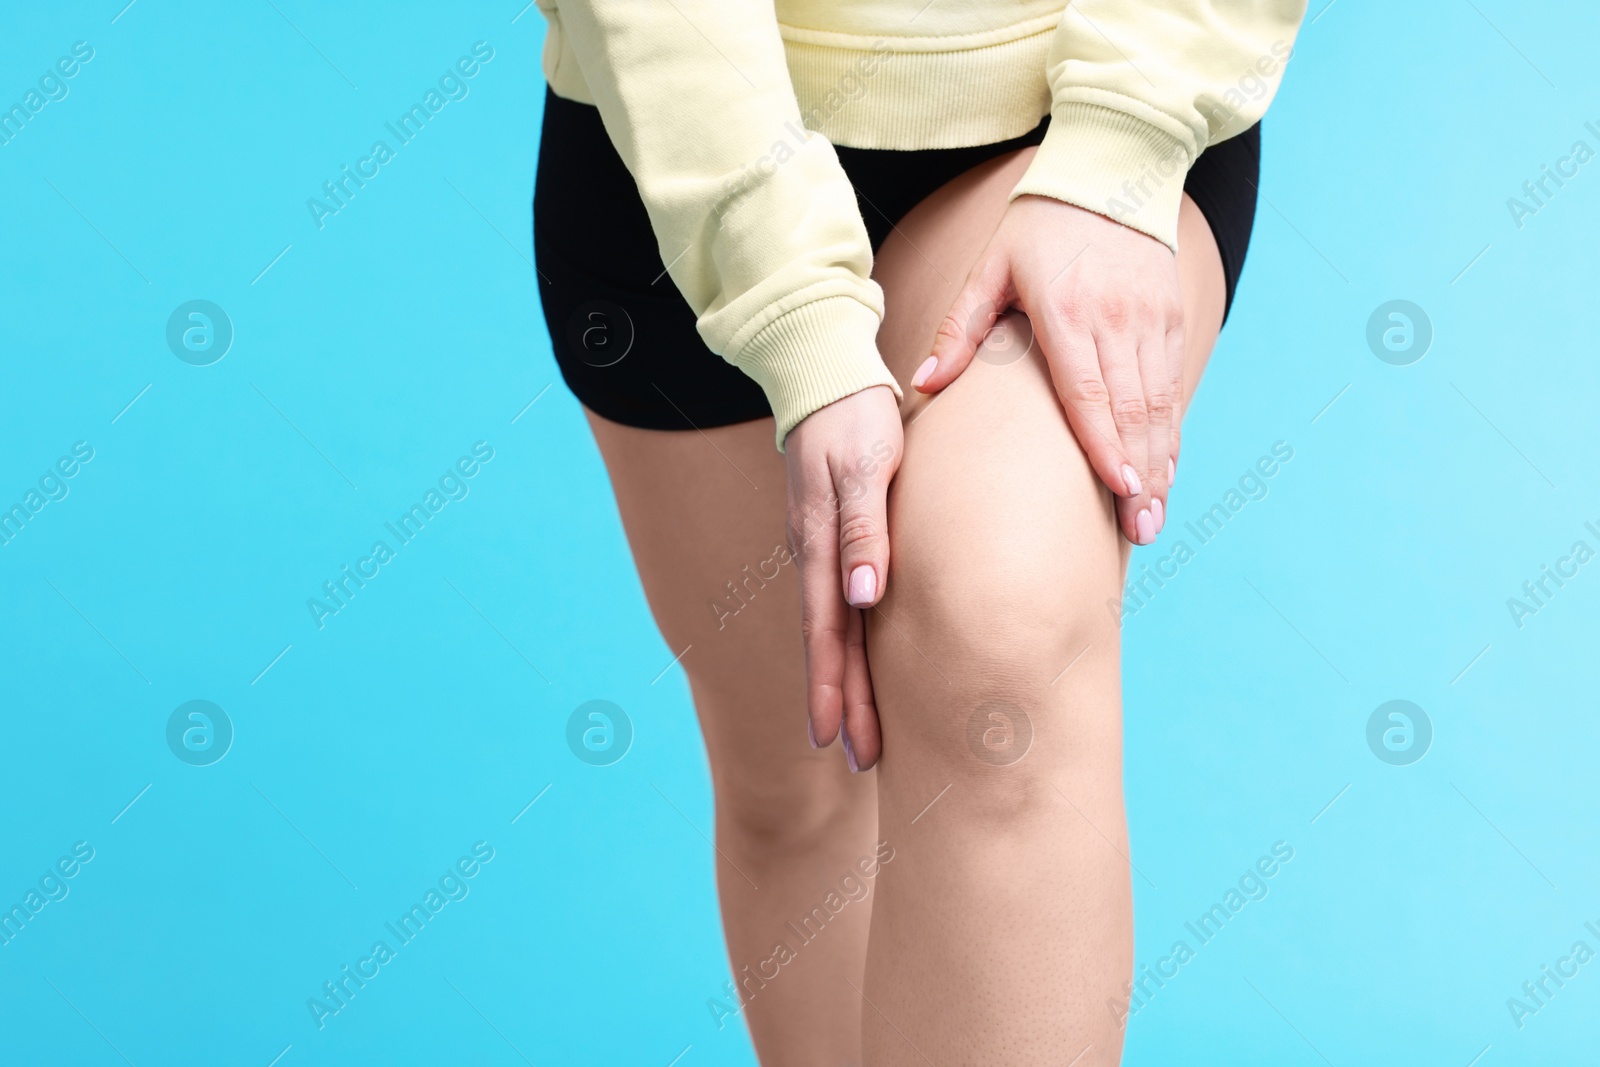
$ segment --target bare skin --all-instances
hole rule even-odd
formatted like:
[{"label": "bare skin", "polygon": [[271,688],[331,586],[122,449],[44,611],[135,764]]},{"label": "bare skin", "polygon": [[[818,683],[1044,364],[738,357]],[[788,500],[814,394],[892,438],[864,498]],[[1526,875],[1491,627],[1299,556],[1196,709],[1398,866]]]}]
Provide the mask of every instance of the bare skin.
[{"label": "bare skin", "polygon": [[[862,625],[844,622],[844,653],[871,671],[822,701],[834,710],[817,739],[831,742],[841,715],[872,721],[857,763],[878,770],[852,775],[837,751],[814,750],[805,738],[820,704],[808,684],[798,568],[787,552],[786,458],[773,451],[770,420],[682,434],[632,429],[590,415],[653,614],[670,646],[681,650],[709,753],[716,796],[717,878],[731,962],[763,1065],[1049,1063],[1116,1064],[1122,1035],[1106,1005],[1132,974],[1131,896],[1121,787],[1119,633],[1107,603],[1119,596],[1131,524],[1156,495],[1113,497],[1077,439],[1038,338],[1025,356],[992,343],[953,375],[941,364],[931,397],[908,386],[1007,213],[1006,198],[1033,154],[1025,149],[959,177],[912,212],[880,251],[875,268],[888,308],[878,345],[907,395],[887,515],[886,574]],[[1198,382],[1221,322],[1224,289],[1220,261],[1205,221],[1185,197],[1176,267],[1182,310],[1180,413]],[[830,562],[841,601],[850,595],[838,553]],[[1023,337],[1029,325],[1013,312],[1001,325]],[[1032,738],[1020,759],[1021,721]]]}]

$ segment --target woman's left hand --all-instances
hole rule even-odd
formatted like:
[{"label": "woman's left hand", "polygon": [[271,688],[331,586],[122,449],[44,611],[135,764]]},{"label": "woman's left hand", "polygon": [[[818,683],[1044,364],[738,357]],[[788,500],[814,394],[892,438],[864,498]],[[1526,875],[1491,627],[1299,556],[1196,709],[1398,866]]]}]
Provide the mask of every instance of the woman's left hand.
[{"label": "woman's left hand", "polygon": [[911,381],[924,394],[944,389],[966,369],[997,317],[1013,306],[1029,317],[1069,423],[1101,481],[1116,495],[1119,523],[1126,537],[1137,544],[1150,544],[1164,524],[1167,494],[1178,450],[1178,426],[1182,394],[1183,317],[1175,255],[1164,243],[1101,215],[1044,196],[1024,195],[1011,202],[994,237],[978,260],[937,333],[932,354]]}]

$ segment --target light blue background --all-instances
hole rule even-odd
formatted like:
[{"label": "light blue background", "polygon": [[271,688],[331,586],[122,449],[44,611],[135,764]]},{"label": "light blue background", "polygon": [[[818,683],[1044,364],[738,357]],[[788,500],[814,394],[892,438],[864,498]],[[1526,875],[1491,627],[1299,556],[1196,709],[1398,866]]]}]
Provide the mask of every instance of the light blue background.
[{"label": "light blue background", "polygon": [[[709,783],[684,679],[650,622],[596,452],[552,362],[529,258],[543,19],[517,4],[322,6],[291,0],[230,5],[114,0],[13,10],[0,43],[0,103],[9,106],[80,39],[95,56],[0,154],[4,255],[0,257],[0,505],[10,506],[79,439],[96,455],[0,554],[4,750],[0,904],[9,906],[80,839],[96,855],[0,954],[0,1061],[75,1064],[615,1063],[750,1064],[743,1028],[718,1029],[706,1005],[728,978],[714,906]],[[1340,0],[1308,24],[1267,129],[1262,206],[1239,298],[1191,416],[1167,534],[1133,564],[1154,563],[1277,440],[1295,457],[1126,627],[1127,775],[1142,963],[1151,963],[1276,840],[1293,845],[1294,861],[1132,1020],[1126,1063],[1547,1065],[1596,1057],[1600,962],[1591,963],[1519,1031],[1505,1002],[1600,920],[1595,673],[1600,564],[1590,564],[1519,630],[1505,602],[1600,520],[1595,464],[1597,162],[1518,229],[1505,201],[1600,122],[1593,7],[1481,0],[1399,5]],[[305,1004],[480,839],[496,850],[469,888],[319,1032]],[[480,440],[496,450],[469,487],[319,632],[304,604]],[[314,226],[305,203],[480,39],[495,57],[325,228]],[[584,766],[563,740],[567,714],[593,697],[616,701],[634,721],[634,748],[614,767]],[[1411,767],[1380,763],[1364,740],[1368,714],[1392,697],[1417,701],[1434,722],[1432,751]],[[231,352],[209,368],[179,362],[163,339],[169,313],[191,298],[222,305],[237,330]],[[1364,342],[1372,309],[1399,297],[1426,308],[1436,334],[1426,358],[1406,368],[1379,362]],[[191,698],[217,702],[237,729],[225,759],[197,769],[166,748],[167,716]]]}]

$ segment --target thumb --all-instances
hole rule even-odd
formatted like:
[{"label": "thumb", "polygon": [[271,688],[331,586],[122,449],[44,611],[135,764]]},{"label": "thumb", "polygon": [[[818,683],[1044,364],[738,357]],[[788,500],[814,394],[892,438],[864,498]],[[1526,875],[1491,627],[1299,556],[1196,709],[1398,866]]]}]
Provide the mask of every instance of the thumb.
[{"label": "thumb", "polygon": [[834,472],[839,503],[840,564],[846,602],[857,609],[875,606],[882,597],[888,573],[889,547],[887,524],[887,490],[899,457],[895,455],[891,461],[872,464],[871,474],[865,474],[866,466]]},{"label": "thumb", "polygon": [[975,265],[938,329],[931,354],[918,369],[911,381],[912,387],[924,393],[934,393],[946,387],[964,371],[1000,315],[1007,309],[1014,297],[1009,262],[1001,257],[985,258]]}]

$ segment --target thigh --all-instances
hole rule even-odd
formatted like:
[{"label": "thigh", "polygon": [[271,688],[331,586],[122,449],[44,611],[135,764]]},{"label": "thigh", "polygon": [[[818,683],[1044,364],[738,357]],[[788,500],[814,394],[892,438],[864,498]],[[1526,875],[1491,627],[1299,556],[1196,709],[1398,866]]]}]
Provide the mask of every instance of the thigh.
[{"label": "thigh", "polygon": [[[588,420],[605,461],[619,512],[650,608],[665,639],[694,686],[720,690],[737,689],[748,682],[740,664],[760,661],[778,682],[799,682],[799,628],[791,639],[777,621],[794,622],[799,616],[794,564],[783,562],[785,473],[781,457],[773,451],[771,419],[695,431],[650,430],[621,425],[589,412]],[[726,738],[720,725],[706,736],[715,761]],[[803,741],[804,720],[794,723]]]},{"label": "thigh", "polygon": [[[890,748],[927,770],[963,753],[938,752],[962,731],[963,722],[932,730],[905,720],[938,706],[953,714],[1004,692],[1066,691],[1097,678],[1097,689],[1079,694],[1088,702],[1109,701],[1113,713],[1055,736],[1067,761],[1101,760],[1112,770],[1120,753],[1120,718],[1114,713],[1120,650],[1117,610],[1129,548],[1116,527],[1111,496],[1099,482],[1067,424],[1037,345],[1026,357],[1004,365],[976,358],[956,382],[932,398],[905,387],[906,452],[890,496],[891,565],[886,600],[869,621],[869,649],[886,739],[881,818],[890,824],[896,771]],[[904,385],[930,351],[936,329],[1003,215],[1008,195],[1033,155],[1026,149],[975,168],[917,206],[884,244],[875,266],[888,308],[878,341],[889,366]],[[1187,197],[1181,215],[1179,269],[1186,318],[1185,395],[1192,396],[1221,325],[1225,294],[1222,266],[1210,228]],[[975,677],[964,663],[1007,677]],[[1056,683],[1070,663],[1072,675]]]},{"label": "thigh", "polygon": [[785,471],[782,456],[774,450],[771,418],[697,431],[658,431],[624,426],[589,413],[588,419],[603,456],[644,590],[659,628],[689,678],[716,785],[751,808],[747,817],[761,819],[761,796],[786,803],[843,786],[849,776],[842,761],[812,750],[806,739],[803,656],[797,571],[785,545]]}]

